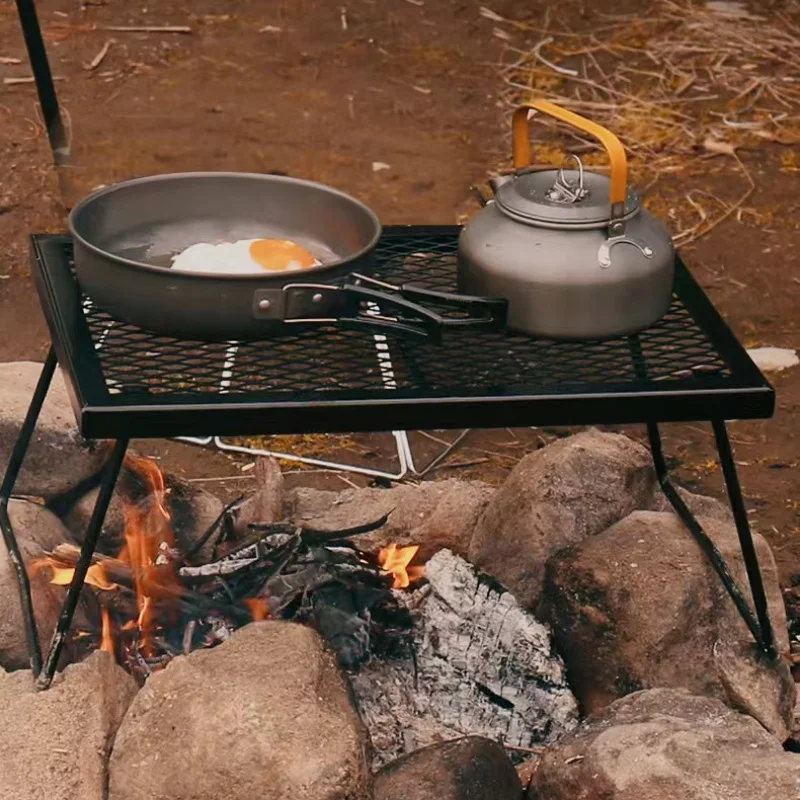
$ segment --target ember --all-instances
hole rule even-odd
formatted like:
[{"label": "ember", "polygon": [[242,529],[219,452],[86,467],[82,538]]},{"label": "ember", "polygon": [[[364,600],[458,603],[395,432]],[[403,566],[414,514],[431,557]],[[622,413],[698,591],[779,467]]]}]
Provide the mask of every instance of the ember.
[{"label": "ember", "polygon": [[[406,637],[412,620],[392,590],[405,588],[425,575],[423,566],[409,566],[419,548],[390,545],[376,557],[357,548],[349,539],[384,525],[386,517],[364,526],[340,531],[318,531],[284,523],[249,525],[247,534],[239,541],[222,541],[231,528],[224,514],[201,538],[207,542],[217,535],[214,562],[190,563],[199,546],[184,554],[176,545],[164,476],[154,461],[129,456],[125,464],[145,482],[150,492],[141,503],[124,501],[124,545],[116,558],[96,553],[85,583],[95,588],[100,610],[100,635],[79,631],[75,637],[116,655],[120,663],[140,680],[166,665],[174,656],[201,647],[212,647],[228,639],[235,630],[253,620],[289,619],[313,625],[329,643],[342,666],[353,669],[377,653],[392,651]],[[72,545],[61,545],[35,567],[53,570],[52,582],[65,586],[71,582],[80,551]]]}]

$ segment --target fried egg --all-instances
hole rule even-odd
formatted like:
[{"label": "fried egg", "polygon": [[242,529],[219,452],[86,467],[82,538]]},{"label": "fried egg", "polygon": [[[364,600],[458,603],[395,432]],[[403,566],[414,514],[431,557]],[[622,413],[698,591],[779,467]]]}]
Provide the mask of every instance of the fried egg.
[{"label": "fried egg", "polygon": [[320,261],[310,252],[293,241],[278,239],[248,239],[217,244],[199,243],[190,246],[172,258],[172,268],[180,271],[225,274],[257,274],[275,271],[296,271],[321,265]]}]

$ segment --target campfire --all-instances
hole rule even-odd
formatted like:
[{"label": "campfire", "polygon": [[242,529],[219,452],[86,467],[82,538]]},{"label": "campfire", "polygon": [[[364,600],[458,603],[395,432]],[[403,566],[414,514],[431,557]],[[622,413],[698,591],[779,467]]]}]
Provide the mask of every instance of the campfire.
[{"label": "campfire", "polygon": [[[386,516],[360,528],[324,532],[283,523],[251,523],[243,536],[233,538],[220,517],[186,553],[177,546],[165,477],[154,460],[128,455],[126,465],[148,488],[144,500],[123,499],[124,543],[117,554],[96,553],[86,578],[88,601],[96,606],[97,627],[73,633],[84,651],[100,649],[114,654],[118,662],[142,682],[176,656],[220,644],[246,623],[271,618],[300,621],[315,627],[331,646],[343,668],[355,669],[375,654],[388,652],[401,645],[411,626],[411,618],[395,591],[408,589],[424,578],[424,567],[412,564],[419,547],[390,545],[375,555],[362,550],[351,540],[385,524]],[[79,557],[79,548],[65,543],[34,564],[33,570],[49,570],[53,584],[69,585]],[[215,535],[214,560],[198,564],[197,555]]]},{"label": "campfire", "polygon": [[[445,548],[435,551],[422,567],[419,546],[384,538],[395,507],[378,501],[374,511],[355,517],[364,524],[340,529],[342,523],[298,513],[297,519],[320,519],[316,523],[273,522],[289,506],[262,504],[257,495],[230,502],[212,523],[187,533],[178,489],[153,460],[132,455],[125,461],[128,477],[120,486],[121,523],[101,539],[107,552],[95,552],[85,583],[83,625],[72,631],[71,659],[84,660],[94,649],[108,652],[141,685],[176,658],[223,644],[248,623],[267,620],[290,621],[313,628],[335,656],[371,742],[371,767],[375,770],[409,752],[462,735],[476,735],[505,744],[514,759],[573,726],[578,711],[559,659],[552,651],[549,632],[503,588],[455,552]],[[63,542],[32,565],[56,584],[69,585],[80,557],[80,548]],[[379,536],[362,536],[382,528]]]}]

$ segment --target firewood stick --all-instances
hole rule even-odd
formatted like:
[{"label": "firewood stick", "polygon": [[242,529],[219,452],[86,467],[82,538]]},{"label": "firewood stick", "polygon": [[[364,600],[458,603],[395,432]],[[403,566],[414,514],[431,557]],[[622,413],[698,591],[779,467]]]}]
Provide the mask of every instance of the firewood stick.
[{"label": "firewood stick", "polygon": [[[101,564],[109,581],[122,585],[128,588],[132,588],[134,584],[134,579],[132,571],[128,564],[117,559],[95,552],[92,557],[92,564]],[[80,556],[80,549],[74,545],[66,544],[60,544],[49,555],[52,560],[65,567],[74,568],[78,563]]]},{"label": "firewood stick", "polygon": [[[183,586],[171,586],[151,578],[148,582],[148,589],[152,589],[152,596],[157,601],[178,600],[183,610],[189,613],[198,612],[206,612],[216,609],[242,619],[250,619],[249,612],[235,606],[212,600]],[[131,568],[122,561],[95,552],[92,562],[102,564],[108,579],[127,589],[134,588],[134,577]],[[49,554],[52,559],[62,566],[75,568],[80,556],[80,549],[72,545],[62,544]]]}]

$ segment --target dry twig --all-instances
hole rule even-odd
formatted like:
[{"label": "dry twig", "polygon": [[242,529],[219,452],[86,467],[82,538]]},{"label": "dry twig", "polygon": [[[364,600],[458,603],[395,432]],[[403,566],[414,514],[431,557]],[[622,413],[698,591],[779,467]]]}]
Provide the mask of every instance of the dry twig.
[{"label": "dry twig", "polygon": [[108,39],[92,61],[85,65],[84,68],[89,71],[96,69],[103,61],[107,55],[114,40],[112,39]]},{"label": "dry twig", "polygon": [[[712,155],[734,159],[748,186],[735,201],[722,202],[723,212],[712,215],[693,198],[674,222],[683,229],[678,238],[684,245],[704,235],[741,209],[754,190],[753,179],[740,160],[738,151],[755,149],[767,143],[800,144],[800,27],[792,22],[800,9],[795,5],[783,15],[731,15],[716,13],[712,7],[683,0],[663,0],[650,15],[608,16],[612,24],[587,35],[505,19],[488,8],[481,8],[481,16],[539,38],[527,48],[506,46],[507,57],[500,71],[505,87],[501,95],[509,108],[539,96],[587,115],[619,135],[626,147],[637,184],[654,186],[662,176],[674,174],[704,175],[714,171],[705,164]],[[563,159],[562,148],[539,138],[534,144],[534,162],[556,164]],[[605,155],[589,153],[584,160],[591,168],[605,165]],[[570,152],[586,152],[591,144],[569,132],[578,145],[565,148]],[[580,59],[575,70],[560,63],[564,58]],[[689,225],[684,213],[693,209],[700,218]],[[555,125],[544,118],[536,124]],[[549,59],[541,57],[546,45]]]},{"label": "dry twig", "polygon": [[160,33],[183,34],[190,34],[193,32],[191,27],[187,26],[108,26],[102,29],[110,32],[131,33]]}]

